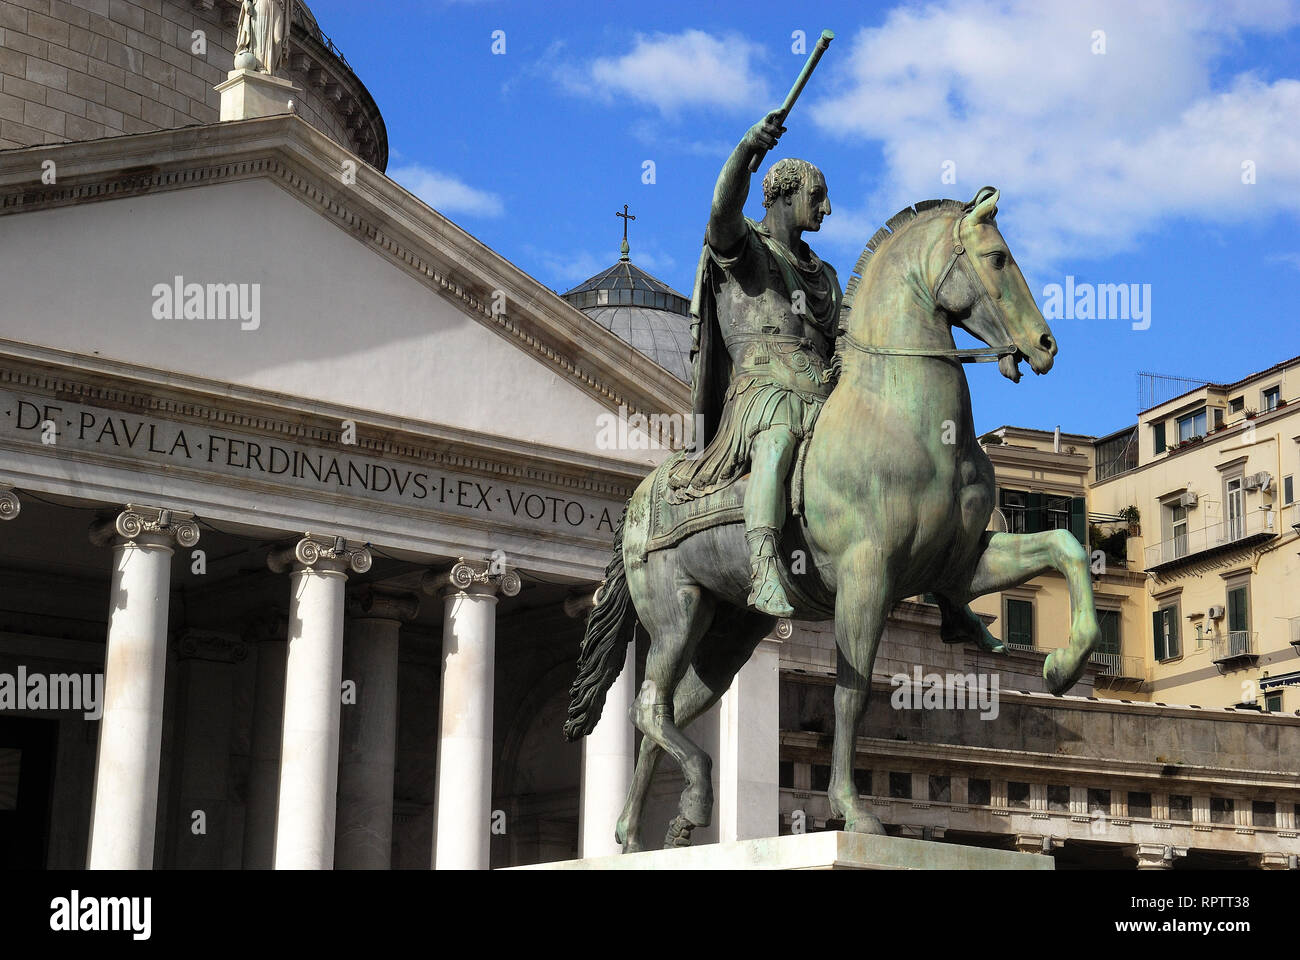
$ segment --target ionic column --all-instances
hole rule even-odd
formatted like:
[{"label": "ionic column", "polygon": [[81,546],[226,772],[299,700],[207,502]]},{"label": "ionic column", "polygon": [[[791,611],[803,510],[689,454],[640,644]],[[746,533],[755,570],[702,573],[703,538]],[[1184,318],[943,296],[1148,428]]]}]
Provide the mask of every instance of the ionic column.
[{"label": "ionic column", "polygon": [[391,863],[398,696],[398,648],[401,623],[415,618],[420,603],[417,596],[366,586],[348,596],[348,620],[343,657],[342,682],[355,684],[355,699],[343,702],[338,794],[338,825],[335,849],[336,869],[390,869]]},{"label": "ionic column", "polygon": [[21,509],[21,502],[12,486],[5,484],[0,484],[0,521],[16,519]]},{"label": "ionic column", "polygon": [[773,636],[760,642],[721,700],[719,717],[720,745],[717,767],[717,817],[720,843],[777,836],[780,828],[779,790],[779,760],[780,642],[793,634],[789,621],[781,620]]},{"label": "ionic column", "polygon": [[307,535],[294,545],[271,553],[267,561],[273,571],[292,573],[274,864],[276,869],[331,869],[334,853],[343,641],[344,592],[348,570],[362,574],[371,566],[371,555],[363,546],[340,539]]},{"label": "ionic column", "polygon": [[[629,792],[636,760],[634,728],[628,715],[636,692],[636,643],[628,643],[622,671],[607,693],[600,720],[590,734],[582,739],[579,818],[579,856],[583,858],[619,854],[622,846],[615,840],[615,827]],[[596,595],[587,590],[584,594],[565,601],[565,613],[585,621],[590,615]]]},{"label": "ionic column", "polygon": [[435,869],[485,869],[489,868],[492,764],[493,742],[492,738],[495,626],[497,595],[516,596],[521,586],[517,573],[501,565],[461,560],[448,573],[427,575],[422,589],[444,596],[441,696],[435,813],[433,865]]},{"label": "ionic column", "polygon": [[162,728],[171,560],[175,543],[186,549],[199,542],[199,529],[191,513],[128,504],[121,514],[91,524],[91,543],[114,548],[105,661],[104,699],[97,757],[87,866],[91,869],[150,869],[153,864]]}]

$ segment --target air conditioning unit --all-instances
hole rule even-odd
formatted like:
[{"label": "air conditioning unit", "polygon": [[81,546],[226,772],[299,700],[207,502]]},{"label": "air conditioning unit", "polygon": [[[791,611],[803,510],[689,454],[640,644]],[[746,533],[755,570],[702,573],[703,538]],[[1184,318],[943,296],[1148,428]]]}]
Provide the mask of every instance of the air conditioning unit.
[{"label": "air conditioning unit", "polygon": [[1225,615],[1225,607],[1219,605],[1209,606],[1208,617],[1213,620],[1221,620]]},{"label": "air conditioning unit", "polygon": [[1271,476],[1266,471],[1244,476],[1244,488],[1251,491],[1258,490],[1266,492],[1271,488]]},{"label": "air conditioning unit", "polygon": [[1179,506],[1186,508],[1196,508],[1199,496],[1194,492],[1188,491],[1182,494],[1179,498]]}]

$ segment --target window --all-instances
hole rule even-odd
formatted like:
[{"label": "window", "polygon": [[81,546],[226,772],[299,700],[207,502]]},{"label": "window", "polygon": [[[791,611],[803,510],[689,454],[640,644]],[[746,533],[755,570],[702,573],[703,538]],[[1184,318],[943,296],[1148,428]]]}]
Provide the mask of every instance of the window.
[{"label": "window", "polygon": [[854,769],[854,782],[856,791],[859,795],[868,796],[872,794],[872,772],[868,769]]},{"label": "window", "polygon": [[1154,652],[1156,660],[1163,661],[1180,657],[1179,626],[1179,608],[1178,603],[1161,608],[1153,613]]},{"label": "window", "polygon": [[1224,530],[1224,542],[1233,542],[1241,538],[1244,534],[1244,495],[1242,487],[1243,482],[1241,477],[1236,477],[1225,482]]},{"label": "window", "polygon": [[1212,823],[1230,824],[1234,822],[1234,803],[1233,798],[1211,797],[1210,810]]},{"label": "window", "polygon": [[1276,804],[1272,801],[1252,801],[1252,824],[1257,827],[1276,827]]},{"label": "window", "polygon": [[780,761],[778,767],[778,781],[779,787],[789,788],[793,788],[794,784],[794,765],[792,761]]},{"label": "window", "polygon": [[1204,436],[1206,432],[1206,410],[1202,409],[1178,420],[1178,440],[1182,442],[1198,436]]},{"label": "window", "polygon": [[1282,488],[1283,486],[1283,505],[1289,505],[1294,503],[1294,476],[1288,475],[1283,478]]},{"label": "window", "polygon": [[1191,821],[1193,817],[1192,812],[1192,796],[1172,794],[1169,797],[1169,816],[1171,820]]},{"label": "window", "polygon": [[1241,413],[1244,409],[1244,397],[1237,397],[1229,400],[1229,413]]},{"label": "window", "polygon": [[1167,505],[1168,513],[1168,535],[1167,540],[1171,542],[1172,553],[1162,559],[1176,559],[1185,556],[1188,551],[1188,532],[1187,509],[1176,502]]},{"label": "window", "polygon": [[1110,789],[1092,788],[1087,789],[1087,807],[1090,814],[1100,813],[1109,816],[1111,807],[1111,793]]},{"label": "window", "polygon": [[1263,412],[1271,411],[1278,408],[1280,399],[1280,386],[1274,386],[1262,391],[1262,403],[1261,408]]},{"label": "window", "polygon": [[1281,712],[1283,708],[1283,696],[1281,691],[1273,691],[1265,694],[1265,709],[1269,712]]},{"label": "window", "polygon": [[1220,407],[1212,408],[1213,412],[1212,416],[1213,428],[1217,430],[1223,427],[1224,421],[1224,410]]},{"label": "window", "polygon": [[1067,530],[1071,529],[1070,518],[1071,498],[1067,497],[1049,496],[1046,499],[1046,517],[1047,521],[1046,528],[1050,530],[1063,529]]},{"label": "window", "polygon": [[1130,792],[1128,795],[1128,803],[1129,815],[1133,817],[1139,817],[1150,818],[1151,814],[1151,794],[1148,792]]},{"label": "window", "polygon": [[1032,647],[1034,643],[1033,628],[1033,605],[1031,601],[1009,598],[1004,598],[1004,641],[1010,643],[1028,647]]},{"label": "window", "polygon": [[1101,630],[1101,636],[1097,646],[1095,652],[1106,654],[1119,655],[1121,651],[1120,628],[1121,616],[1120,611],[1112,609],[1097,609],[1098,622]]},{"label": "window", "polygon": [[968,784],[968,803],[972,805],[989,805],[991,800],[991,781],[987,779],[969,779]]},{"label": "window", "polygon": [[1228,653],[1232,656],[1251,652],[1249,640],[1249,604],[1248,587],[1244,585],[1228,590],[1227,597]]},{"label": "window", "polygon": [[912,775],[909,773],[889,772],[889,797],[897,799],[912,799]]},{"label": "window", "polygon": [[1027,509],[1027,493],[1020,491],[1002,490],[1001,495],[1001,508],[1007,524],[1007,532],[1014,533],[1027,533],[1026,517]]},{"label": "window", "polygon": [[1062,785],[1047,785],[1047,803],[1049,811],[1068,812],[1070,808],[1070,787]]},{"label": "window", "polygon": [[930,775],[928,779],[928,787],[929,799],[934,802],[951,802],[951,781],[949,776],[943,775]]},{"label": "window", "polygon": [[813,764],[811,768],[811,779],[810,788],[814,791],[824,791],[828,790],[830,779],[830,767],[827,765]]},{"label": "window", "polygon": [[1154,449],[1155,454],[1163,453],[1167,449],[1166,434],[1166,426],[1163,421],[1152,426]]},{"label": "window", "polygon": [[1026,808],[1030,807],[1030,787],[1028,783],[1008,781],[1007,786],[1007,801],[1009,807]]}]

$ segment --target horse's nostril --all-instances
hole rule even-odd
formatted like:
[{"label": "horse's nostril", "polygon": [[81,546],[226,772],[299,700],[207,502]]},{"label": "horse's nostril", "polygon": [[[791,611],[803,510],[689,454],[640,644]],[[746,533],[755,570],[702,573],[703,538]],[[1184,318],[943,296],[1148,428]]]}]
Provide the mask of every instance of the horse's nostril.
[{"label": "horse's nostril", "polygon": [[1051,335],[1045,334],[1040,337],[1040,343],[1043,349],[1054,355],[1057,351],[1057,347],[1054,339]]}]

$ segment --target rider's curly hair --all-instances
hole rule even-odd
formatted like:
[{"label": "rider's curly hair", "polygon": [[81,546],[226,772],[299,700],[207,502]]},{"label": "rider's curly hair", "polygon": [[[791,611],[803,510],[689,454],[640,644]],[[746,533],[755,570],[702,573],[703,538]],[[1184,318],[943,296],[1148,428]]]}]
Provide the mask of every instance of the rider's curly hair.
[{"label": "rider's curly hair", "polygon": [[807,161],[794,158],[783,158],[772,165],[764,177],[762,184],[764,198],[763,207],[768,208],[779,199],[800,189],[806,178],[811,179],[818,171],[814,165]]}]

